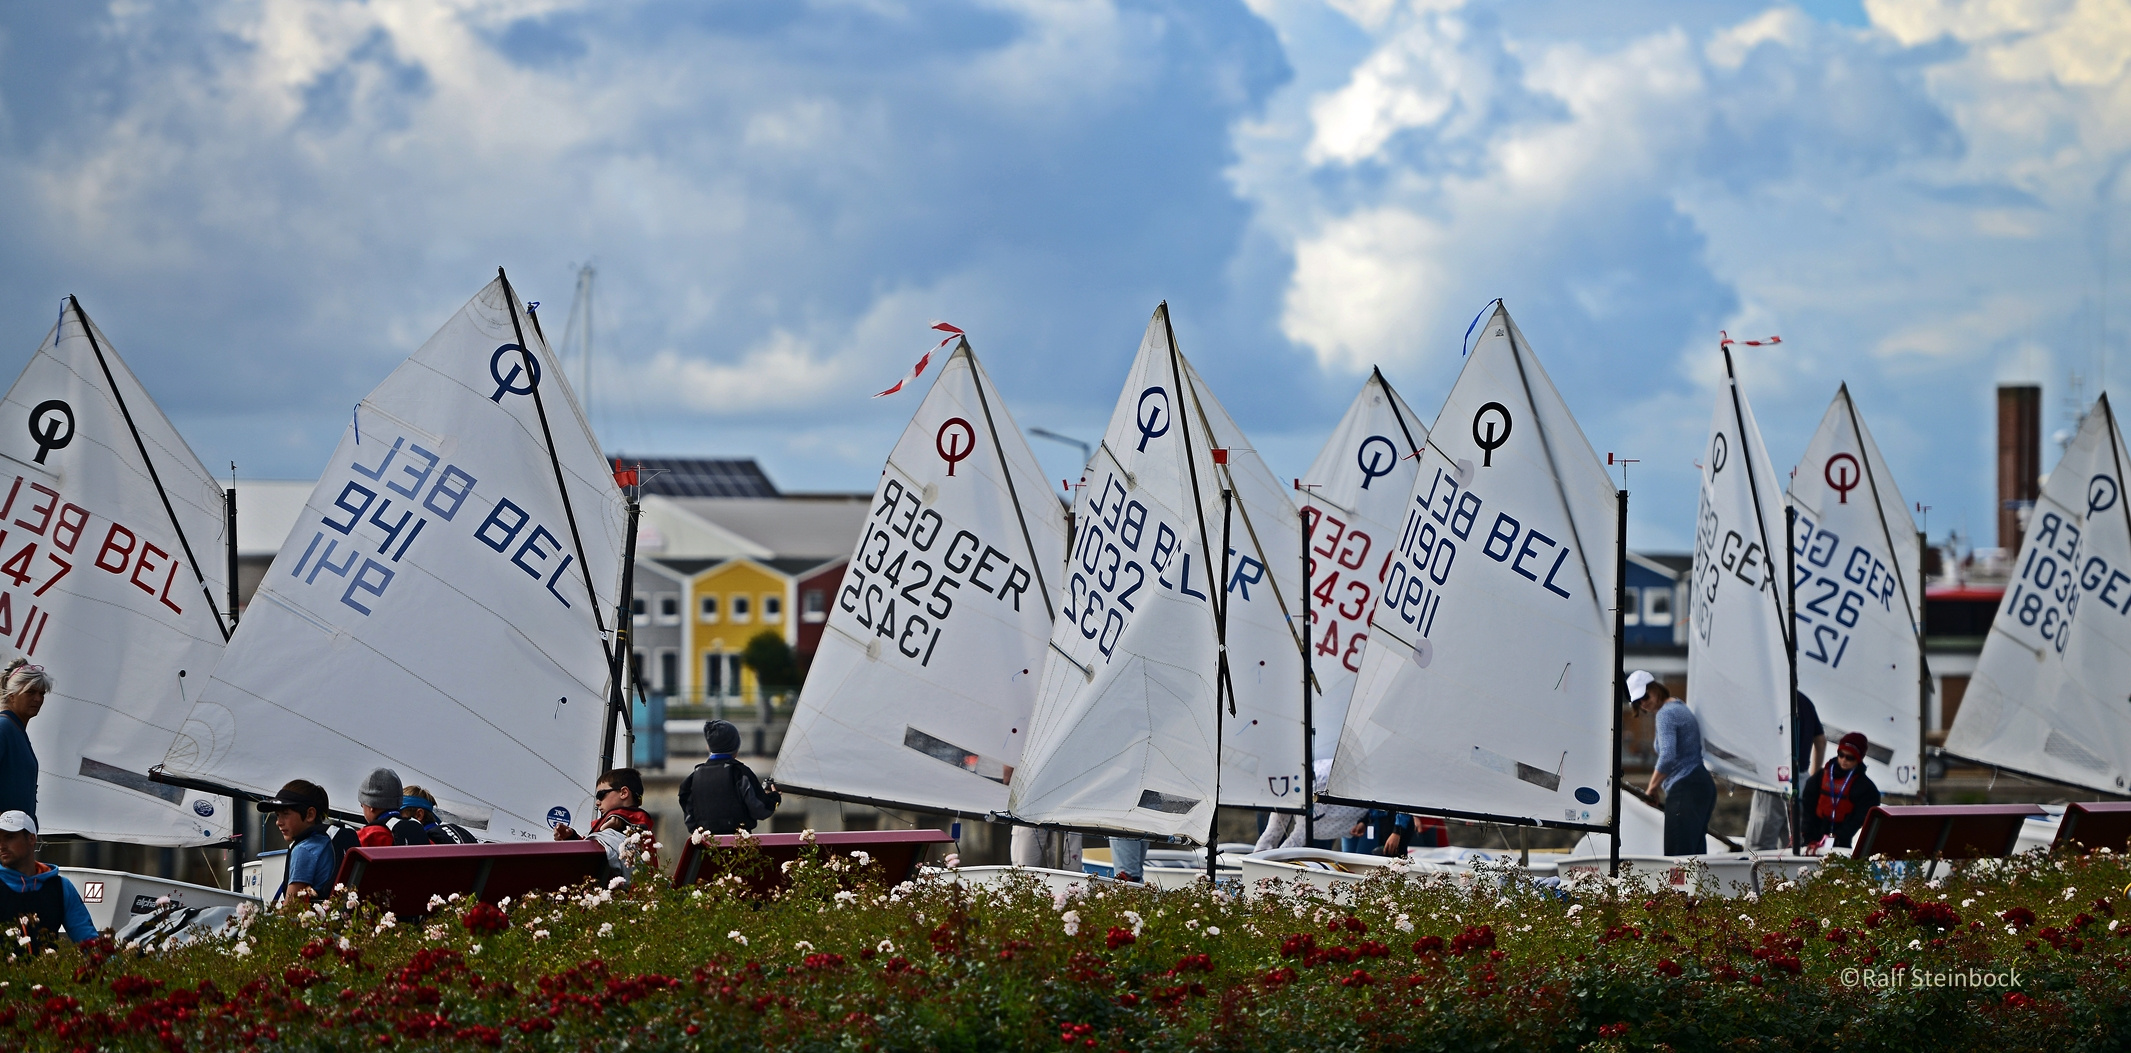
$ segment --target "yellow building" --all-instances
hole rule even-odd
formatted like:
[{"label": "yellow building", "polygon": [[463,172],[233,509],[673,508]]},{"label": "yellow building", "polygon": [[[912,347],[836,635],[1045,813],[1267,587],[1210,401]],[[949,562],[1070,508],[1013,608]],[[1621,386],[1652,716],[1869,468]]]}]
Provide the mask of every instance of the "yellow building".
[{"label": "yellow building", "polygon": [[738,557],[721,560],[668,560],[661,563],[690,575],[689,590],[687,646],[693,657],[692,668],[702,697],[716,696],[755,698],[758,686],[754,672],[745,667],[741,658],[749,641],[766,630],[776,632],[796,650],[799,646],[801,618],[796,615],[799,575],[824,564],[820,559],[757,559]]}]

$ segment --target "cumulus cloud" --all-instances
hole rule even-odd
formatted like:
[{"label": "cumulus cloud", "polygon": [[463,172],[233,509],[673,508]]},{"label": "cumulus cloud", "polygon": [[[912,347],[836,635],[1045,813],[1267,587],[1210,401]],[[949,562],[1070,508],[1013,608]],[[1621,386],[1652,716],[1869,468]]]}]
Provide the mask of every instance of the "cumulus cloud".
[{"label": "cumulus cloud", "polygon": [[1297,78],[1239,131],[1234,183],[1291,259],[1278,324],[1327,370],[1353,374],[1380,363],[1424,406],[1455,376],[1458,336],[1487,299],[1505,296],[1598,444],[1644,459],[1637,543],[1684,545],[1694,502],[1693,461],[1717,379],[1716,330],[1785,335],[1782,352],[1741,353],[1741,369],[1778,460],[1799,451],[1838,382],[1848,379],[1911,491],[1961,512],[1990,544],[1989,388],[2009,367],[2060,389],[2069,369],[2094,377],[2107,336],[2094,324],[2105,245],[2093,227],[2110,205],[2120,208],[2131,102],[2131,10],[2118,3],[1999,4],[1982,0],[1869,0],[1866,27],[1827,24],[1790,5],[1716,4],[1630,13],[1603,31],[1560,7],[1474,2],[1341,5],[1359,49],[1329,33],[1303,5],[1260,5],[1284,35]]}]

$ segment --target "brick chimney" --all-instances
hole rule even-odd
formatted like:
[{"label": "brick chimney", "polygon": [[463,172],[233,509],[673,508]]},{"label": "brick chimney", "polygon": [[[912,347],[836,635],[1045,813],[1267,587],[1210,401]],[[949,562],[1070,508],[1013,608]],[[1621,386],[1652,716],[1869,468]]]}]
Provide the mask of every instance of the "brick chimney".
[{"label": "brick chimney", "polygon": [[1997,482],[1998,510],[1997,543],[2009,559],[2017,553],[2021,540],[2024,514],[2039,496],[2041,469],[2041,388],[2037,385],[2000,385],[1997,390]]}]

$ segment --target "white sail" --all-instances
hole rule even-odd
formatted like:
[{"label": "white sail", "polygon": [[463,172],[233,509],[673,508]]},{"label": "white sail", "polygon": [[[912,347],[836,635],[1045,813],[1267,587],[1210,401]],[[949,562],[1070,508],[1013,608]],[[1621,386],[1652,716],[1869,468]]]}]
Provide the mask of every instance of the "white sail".
[{"label": "white sail", "polygon": [[1865,733],[1869,744],[1866,763],[1874,782],[1886,792],[1915,795],[1919,788],[1922,593],[1917,532],[1907,505],[1844,385],[1840,388],[1791,480],[1787,497],[1798,515],[1791,536],[1794,587],[1799,690],[1813,702],[1832,751],[1836,740],[1849,731]]},{"label": "white sail", "polygon": [[70,297],[57,323],[7,394],[0,438],[0,490],[0,632],[7,649],[49,669],[56,687],[28,731],[39,760],[38,818],[43,831],[111,841],[168,846],[203,844],[228,837],[230,807],[221,798],[148,781],[147,775],[187,714],[186,694],[197,694],[224,648],[225,548],[223,492],[100,332]]},{"label": "white sail", "polygon": [[608,665],[600,628],[614,609],[625,527],[622,500],[593,436],[536,326],[499,276],[366,397],[172,749],[166,765],[177,773],[269,794],[294,777],[325,786],[336,807],[353,810],[355,789],[368,770],[382,765],[438,794],[440,809],[493,840],[548,838],[550,825],[588,816],[607,695]]},{"label": "white sail", "polygon": [[1790,679],[1788,645],[1784,635],[1786,595],[1783,574],[1775,557],[1787,538],[1781,493],[1755,419],[1733,371],[1729,349],[1723,349],[1726,374],[1715,401],[1709,438],[1702,452],[1702,472],[1691,595],[1687,703],[1700,721],[1707,766],[1735,783],[1785,793],[1790,787]]},{"label": "white sail", "polygon": [[2026,528],[2012,583],[2001,603],[1944,749],[1959,756],[2108,793],[2123,793],[2131,776],[2131,512],[2124,489],[2131,456],[2106,394],[2089,411],[2075,439],[2049,474]]},{"label": "white sail", "polygon": [[776,777],[784,789],[892,803],[939,812],[986,815],[1006,808],[1008,781],[1020,761],[1052,626],[1066,544],[1063,509],[988,376],[964,341],[948,360],[888,459],[778,757]]},{"label": "white sail", "polygon": [[1310,531],[1309,592],[1311,668],[1318,690],[1311,715],[1316,759],[1332,758],[1368,640],[1369,619],[1391,561],[1399,525],[1403,522],[1418,466],[1416,457],[1427,437],[1425,427],[1378,371],[1373,371],[1303,479],[1300,498]]},{"label": "white sail", "polygon": [[[1166,305],[1155,311],[1104,439],[1076,500],[1076,533],[1022,767],[1012,780],[1012,814],[1027,821],[1197,839],[1207,836],[1217,791],[1221,805],[1299,809],[1305,796],[1298,638],[1300,526],[1295,505],[1174,345]],[[1219,654],[1213,596],[1225,595],[1234,713],[1215,718]],[[1228,538],[1226,592],[1215,592],[1221,578],[1223,532]],[[1224,517],[1223,487],[1235,493]]]},{"label": "white sail", "polygon": [[1497,305],[1428,436],[1401,522],[1325,797],[1593,828],[1608,826],[1617,676],[1615,653],[1619,508],[1617,490],[1507,311]]}]

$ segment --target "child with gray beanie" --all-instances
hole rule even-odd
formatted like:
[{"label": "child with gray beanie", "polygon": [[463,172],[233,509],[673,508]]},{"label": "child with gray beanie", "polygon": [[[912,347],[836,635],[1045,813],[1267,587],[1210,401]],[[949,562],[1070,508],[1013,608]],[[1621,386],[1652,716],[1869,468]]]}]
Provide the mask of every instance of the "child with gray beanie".
[{"label": "child with gray beanie", "polygon": [[378,767],[366,776],[358,792],[358,798],[366,823],[357,833],[358,844],[367,847],[386,847],[396,845],[426,845],[431,842],[419,823],[402,816],[403,788],[400,777],[394,769]]},{"label": "child with gray beanie", "polygon": [[736,726],[722,719],[707,722],[703,729],[711,757],[684,778],[679,791],[685,820],[691,833],[701,830],[716,834],[731,834],[743,829],[752,830],[760,820],[768,818],[782,800],[773,781],[765,786],[748,766],[736,759],[741,737]]}]

